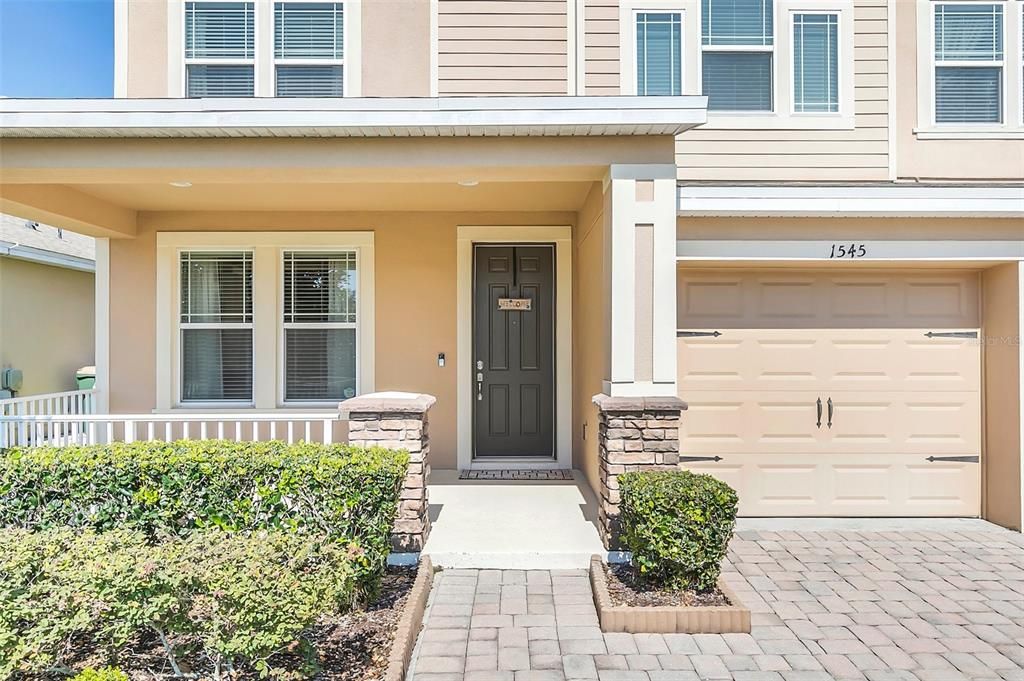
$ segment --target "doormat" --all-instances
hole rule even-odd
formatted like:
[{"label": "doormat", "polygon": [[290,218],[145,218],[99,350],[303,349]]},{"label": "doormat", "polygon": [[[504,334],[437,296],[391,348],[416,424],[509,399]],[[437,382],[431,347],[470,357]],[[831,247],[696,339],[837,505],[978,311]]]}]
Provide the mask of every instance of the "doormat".
[{"label": "doormat", "polygon": [[572,471],[567,469],[553,470],[507,469],[499,470],[465,470],[460,472],[459,479],[466,480],[505,480],[516,481],[520,480],[527,481],[573,481]]}]

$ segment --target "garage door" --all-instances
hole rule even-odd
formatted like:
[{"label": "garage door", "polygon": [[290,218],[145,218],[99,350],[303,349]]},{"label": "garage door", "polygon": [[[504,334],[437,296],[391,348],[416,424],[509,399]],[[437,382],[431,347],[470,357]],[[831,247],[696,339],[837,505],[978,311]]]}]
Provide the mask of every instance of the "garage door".
[{"label": "garage door", "polygon": [[808,515],[833,516],[975,516],[980,514],[981,404],[978,277],[970,272],[862,270],[845,273],[780,270],[679,270],[679,394],[690,406],[683,420],[681,453],[688,468],[720,477],[740,491],[741,514],[755,516]]}]

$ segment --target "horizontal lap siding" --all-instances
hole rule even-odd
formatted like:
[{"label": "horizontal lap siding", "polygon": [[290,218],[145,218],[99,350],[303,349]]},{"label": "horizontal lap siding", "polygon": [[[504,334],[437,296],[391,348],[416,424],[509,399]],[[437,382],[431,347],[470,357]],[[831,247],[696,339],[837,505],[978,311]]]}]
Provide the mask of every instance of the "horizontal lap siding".
[{"label": "horizontal lap siding", "polygon": [[885,0],[858,0],[855,4],[854,48],[855,130],[708,130],[696,129],[686,133],[677,139],[677,160],[679,179],[695,181],[744,181],[808,180],[861,181],[888,179],[888,106],[887,15]]},{"label": "horizontal lap siding", "polygon": [[438,0],[438,89],[440,95],[566,95],[568,86],[568,37],[566,0]]},{"label": "horizontal lap siding", "polygon": [[620,92],[619,25],[619,9],[618,0],[586,0],[583,13],[584,29],[584,65],[585,71],[584,86],[586,95],[601,96],[617,96]]}]

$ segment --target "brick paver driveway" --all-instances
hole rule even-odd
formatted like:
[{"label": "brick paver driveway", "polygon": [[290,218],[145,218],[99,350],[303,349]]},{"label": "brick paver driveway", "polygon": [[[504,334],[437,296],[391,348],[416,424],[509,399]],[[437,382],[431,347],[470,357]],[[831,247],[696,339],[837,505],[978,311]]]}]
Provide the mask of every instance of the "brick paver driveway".
[{"label": "brick paver driveway", "polygon": [[650,635],[602,634],[598,627],[587,578],[584,571],[444,571],[439,576],[414,662],[413,681],[530,681],[576,679],[611,681],[685,681],[697,679],[754,679],[798,681],[837,679],[905,680],[1024,679],[1024,539],[1010,532],[740,532],[732,543],[726,577],[755,615],[752,635]]}]

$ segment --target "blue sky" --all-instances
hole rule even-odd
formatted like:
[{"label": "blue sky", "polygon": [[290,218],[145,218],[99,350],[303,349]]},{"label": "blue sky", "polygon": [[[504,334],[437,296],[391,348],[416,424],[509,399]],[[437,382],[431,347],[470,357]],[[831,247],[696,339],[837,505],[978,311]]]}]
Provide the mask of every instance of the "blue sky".
[{"label": "blue sky", "polygon": [[0,97],[111,97],[113,93],[113,0],[0,0]]}]

